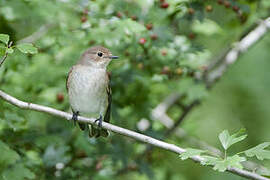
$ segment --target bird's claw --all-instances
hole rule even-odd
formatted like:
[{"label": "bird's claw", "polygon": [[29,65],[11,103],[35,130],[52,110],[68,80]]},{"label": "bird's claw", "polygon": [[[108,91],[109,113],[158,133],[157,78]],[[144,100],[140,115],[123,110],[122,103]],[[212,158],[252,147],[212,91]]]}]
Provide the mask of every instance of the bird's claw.
[{"label": "bird's claw", "polygon": [[73,112],[72,119],[74,123],[74,126],[76,126],[76,123],[78,120],[79,111],[75,112]]},{"label": "bird's claw", "polygon": [[102,115],[100,115],[98,119],[95,120],[95,123],[98,122],[98,127],[100,127],[101,129],[102,125]]}]

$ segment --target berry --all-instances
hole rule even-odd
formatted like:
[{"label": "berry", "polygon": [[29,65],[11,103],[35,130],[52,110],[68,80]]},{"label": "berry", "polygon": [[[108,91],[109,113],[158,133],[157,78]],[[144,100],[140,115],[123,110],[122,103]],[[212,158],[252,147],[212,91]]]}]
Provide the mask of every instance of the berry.
[{"label": "berry", "polygon": [[86,8],[83,10],[83,14],[86,15],[87,15],[89,11],[88,8]]},{"label": "berry", "polygon": [[196,35],[195,34],[191,32],[188,36],[190,40],[191,38],[191,40],[195,39]]},{"label": "berry", "polygon": [[213,8],[211,5],[207,5],[206,8],[207,13],[208,12],[212,12]]},{"label": "berry", "polygon": [[167,2],[163,2],[160,6],[160,7],[165,9],[169,7],[169,4]]},{"label": "berry", "polygon": [[143,45],[144,44],[146,43],[146,39],[144,38],[140,38],[139,40],[139,44]]},{"label": "berry", "polygon": [[152,40],[157,40],[158,37],[157,34],[152,34],[151,37]]},{"label": "berry", "polygon": [[162,50],[161,52],[162,56],[166,56],[167,55],[167,51],[166,50]]},{"label": "berry", "polygon": [[131,17],[132,20],[136,21],[137,20],[137,16],[133,15]]},{"label": "berry", "polygon": [[149,24],[146,24],[146,28],[149,30],[150,30],[154,27],[153,26],[150,22]]},{"label": "berry", "polygon": [[224,5],[227,9],[228,8],[232,5],[231,4],[230,2],[226,0],[225,2],[224,0]]},{"label": "berry", "polygon": [[195,12],[196,11],[192,8],[188,8],[188,14],[193,15]]},{"label": "berry", "polygon": [[223,4],[223,0],[218,0],[218,2],[217,0],[218,4],[222,5]]},{"label": "berry", "polygon": [[116,15],[118,18],[122,18],[122,16],[123,16],[121,12],[118,11],[116,14]]},{"label": "berry", "polygon": [[161,3],[165,2],[165,0],[160,0]]},{"label": "berry", "polygon": [[170,68],[168,66],[164,66],[161,72],[161,74],[169,74],[170,72]]},{"label": "berry", "polygon": [[87,18],[84,14],[81,18],[81,22],[83,23],[87,21]]},{"label": "berry", "polygon": [[62,93],[58,93],[56,96],[56,99],[58,103],[62,103],[64,99],[64,95]]},{"label": "berry", "polygon": [[238,12],[239,11],[239,7],[238,6],[234,6],[232,7],[233,11]]}]

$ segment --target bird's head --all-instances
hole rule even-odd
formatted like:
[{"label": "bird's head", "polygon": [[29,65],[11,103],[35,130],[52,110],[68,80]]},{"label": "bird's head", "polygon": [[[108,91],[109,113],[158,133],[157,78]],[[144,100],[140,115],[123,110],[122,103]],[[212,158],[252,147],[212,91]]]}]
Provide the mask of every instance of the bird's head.
[{"label": "bird's head", "polygon": [[95,46],[86,50],[83,54],[79,63],[80,64],[89,66],[99,68],[106,68],[108,64],[109,64],[112,59],[116,59],[118,58],[117,56],[113,56],[111,52],[108,49],[101,46]]}]

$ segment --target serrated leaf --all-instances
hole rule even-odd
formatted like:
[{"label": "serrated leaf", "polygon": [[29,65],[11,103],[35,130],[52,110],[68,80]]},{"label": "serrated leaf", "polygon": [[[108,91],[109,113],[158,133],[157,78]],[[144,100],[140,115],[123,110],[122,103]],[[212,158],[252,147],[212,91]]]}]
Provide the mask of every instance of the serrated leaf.
[{"label": "serrated leaf", "polygon": [[37,48],[35,47],[30,43],[25,43],[17,45],[16,46],[22,53],[26,53],[35,54],[38,52]]},{"label": "serrated leaf", "polygon": [[202,165],[210,165],[214,166],[213,169],[222,172],[226,171],[227,168],[232,167],[236,167],[241,169],[244,167],[241,164],[241,162],[246,161],[246,158],[238,155],[235,155],[230,157],[230,156],[225,159],[217,158],[218,157],[206,156],[200,156],[204,159],[201,162]]},{"label": "serrated leaf", "polygon": [[234,167],[242,169],[244,167],[241,164],[241,162],[246,161],[246,158],[242,157],[239,156],[239,155],[235,155],[231,157],[227,157],[227,159],[218,161],[216,162],[213,168],[215,170],[217,170],[221,172],[227,171],[225,170],[230,167]]},{"label": "serrated leaf", "polygon": [[33,173],[27,168],[22,164],[16,164],[16,165],[12,167],[7,169],[3,172],[2,176],[4,180],[16,180],[29,179],[33,179],[35,178],[35,174]]},{"label": "serrated leaf", "polygon": [[194,156],[199,155],[207,151],[197,149],[189,148],[187,148],[185,152],[182,153],[178,156],[183,160],[185,160]]},{"label": "serrated leaf", "polygon": [[205,155],[200,157],[204,158],[203,159],[201,162],[202,165],[215,165],[217,161],[222,160],[222,159],[215,157]]},{"label": "serrated leaf", "polygon": [[260,144],[252,148],[245,151],[244,152],[246,156],[251,157],[256,156],[257,159],[262,160],[266,159],[270,159],[270,151],[268,150],[263,150],[266,148],[269,146],[270,146],[270,142],[266,142],[261,144]]},{"label": "serrated leaf", "polygon": [[[242,131],[241,129],[239,132],[238,132],[232,135],[229,134],[228,130],[224,130],[223,132],[219,134],[219,139],[224,149],[226,150],[232,145],[245,139],[247,136],[246,134],[241,136],[238,135],[243,132]],[[237,137],[238,136],[240,137]]]},{"label": "serrated leaf", "polygon": [[9,35],[5,34],[0,34],[0,41],[6,44],[7,45],[9,41]]}]

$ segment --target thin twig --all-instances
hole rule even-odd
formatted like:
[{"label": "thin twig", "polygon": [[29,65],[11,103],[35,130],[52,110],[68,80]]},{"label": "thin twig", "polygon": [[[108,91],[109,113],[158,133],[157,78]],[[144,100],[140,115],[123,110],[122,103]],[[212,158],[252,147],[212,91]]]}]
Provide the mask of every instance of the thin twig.
[{"label": "thin twig", "polygon": [[[179,154],[180,154],[186,151],[182,148],[173,144],[170,144],[153,138],[133,131],[116,126],[105,122],[103,122],[102,127],[105,129],[115,132],[115,133],[129,137],[141,142],[149,144],[153,146]],[[72,114],[57,110],[53,108],[27,102],[21,101],[12,96],[11,96],[0,90],[0,97],[4,100],[20,108],[25,109],[37,111],[49,114],[56,116],[61,117],[67,120],[71,120],[72,118]],[[245,177],[249,179],[260,180],[270,180],[267,178],[259,175],[255,173],[240,169],[239,168],[229,167],[227,171],[240,176]],[[79,115],[78,120],[79,122],[91,124],[99,126],[98,125],[96,121],[95,123],[95,118],[88,118],[80,116]],[[191,159],[196,162],[201,163],[204,159],[200,156],[193,156]]]},{"label": "thin twig", "polygon": [[[0,62],[0,68],[6,59],[8,55],[8,52],[6,51],[3,57]],[[10,41],[8,45],[8,49],[9,48],[12,46],[13,42],[14,41]]]},{"label": "thin twig", "polygon": [[55,26],[52,24],[44,24],[46,25],[42,25],[37,31],[26,37],[18,41],[17,43],[33,43],[39,39],[44,35],[53,27]]}]

